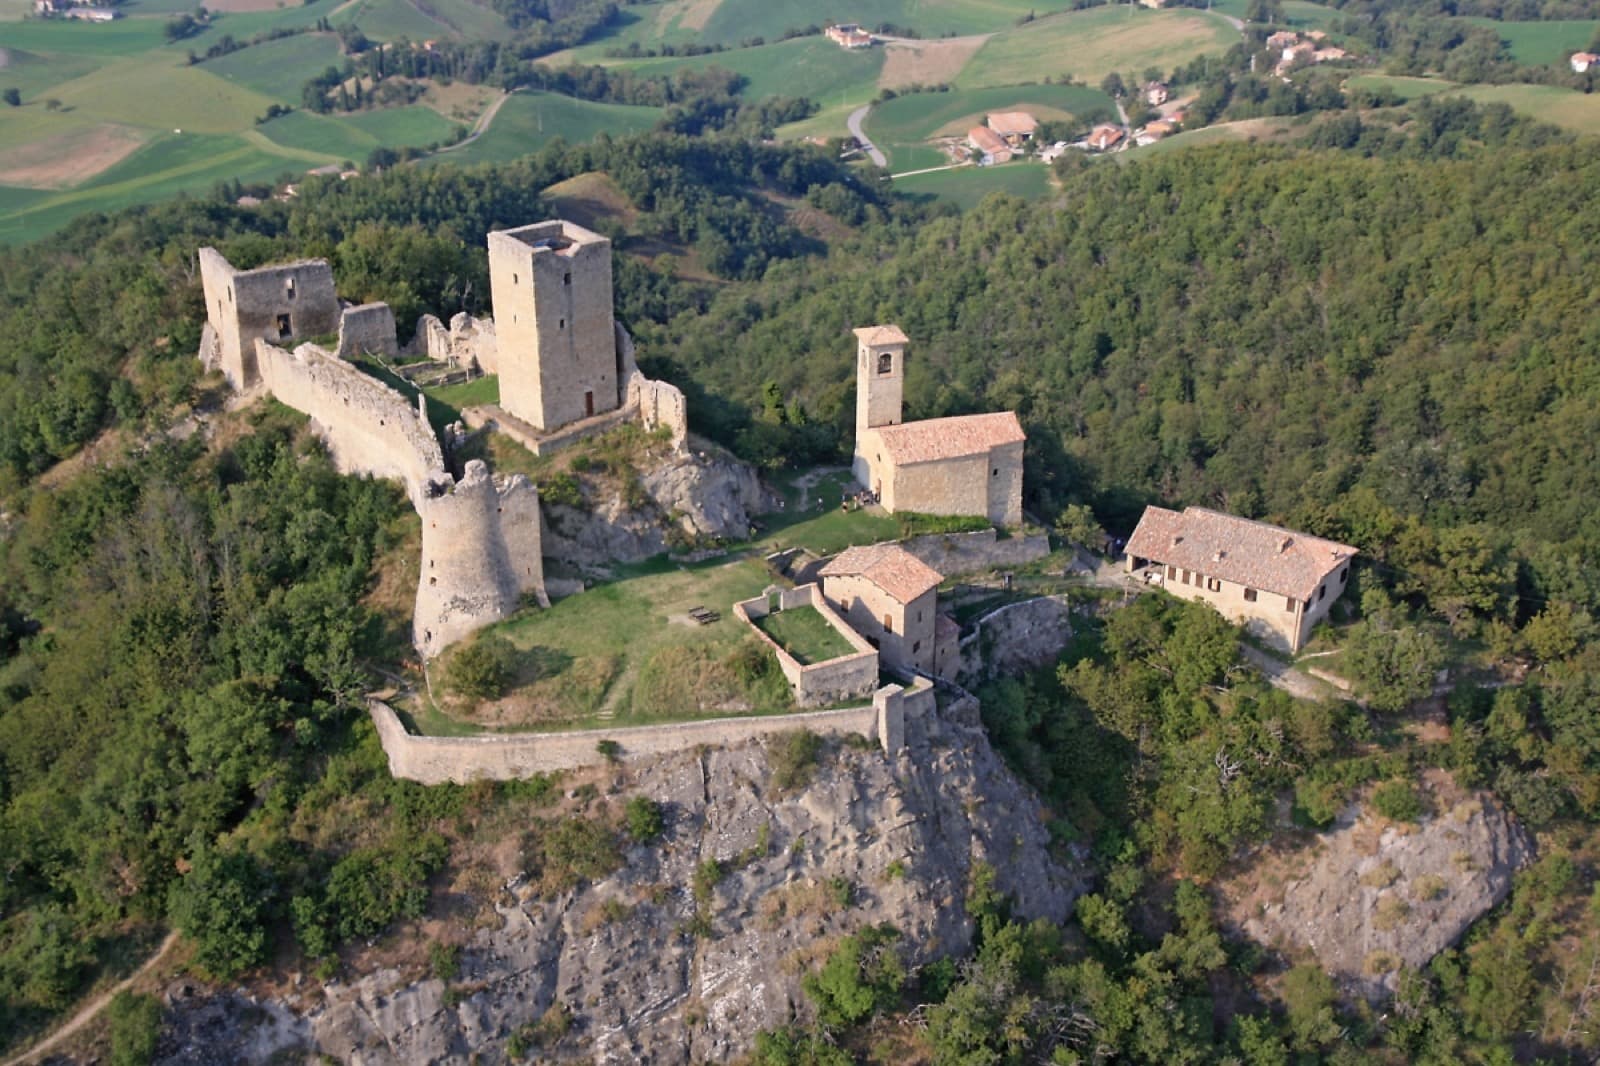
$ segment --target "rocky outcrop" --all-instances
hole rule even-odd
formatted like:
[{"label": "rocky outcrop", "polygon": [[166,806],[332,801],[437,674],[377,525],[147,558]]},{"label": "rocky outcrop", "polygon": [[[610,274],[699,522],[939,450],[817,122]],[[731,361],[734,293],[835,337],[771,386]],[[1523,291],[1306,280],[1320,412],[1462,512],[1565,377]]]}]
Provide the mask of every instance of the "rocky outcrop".
[{"label": "rocky outcrop", "polygon": [[960,642],[959,680],[966,685],[976,685],[992,677],[1019,674],[1054,662],[1072,639],[1071,606],[1065,595],[1039,598],[1003,606],[977,620]]},{"label": "rocky outcrop", "polygon": [[[825,957],[835,939],[870,924],[892,922],[909,966],[968,949],[974,929],[962,903],[974,863],[989,862],[1022,916],[1063,920],[1083,887],[1083,875],[1054,861],[1037,799],[1007,770],[989,746],[970,702],[907,722],[907,747],[892,760],[876,750],[842,745],[825,755],[809,788],[787,796],[777,791],[760,744],[668,757],[640,769],[634,786],[663,805],[669,820],[663,840],[631,849],[620,872],[551,900],[506,889],[494,893],[495,922],[469,942],[455,986],[381,970],[311,993],[253,1000],[239,992],[213,999],[175,998],[168,1013],[173,1029],[163,1047],[167,1063],[260,1062],[284,1050],[289,1029],[299,1050],[351,1063],[500,1061],[513,1033],[559,1005],[571,1014],[570,1031],[539,1057],[604,1063],[725,1061],[749,1049],[756,1032],[810,1014],[799,977]],[[714,858],[728,869],[707,902],[698,905],[691,889],[697,869]],[[271,1039],[261,1039],[242,1018],[271,1026]],[[705,936],[688,931],[697,914],[710,921]],[[232,1030],[213,1024],[231,1013]],[[610,901],[613,919],[597,921]]]},{"label": "rocky outcrop", "polygon": [[1400,966],[1419,968],[1459,939],[1475,919],[1500,902],[1510,891],[1513,873],[1533,857],[1532,843],[1516,821],[1488,793],[1452,794],[1445,789],[1438,799],[1436,813],[1418,823],[1393,823],[1354,806],[1332,831],[1319,835],[1310,845],[1262,863],[1246,877],[1260,886],[1254,892],[1224,889],[1224,895],[1234,899],[1233,920],[1241,932],[1269,946],[1304,948],[1312,952],[1323,967],[1363,995],[1376,999],[1393,989]]},{"label": "rocky outcrop", "polygon": [[743,541],[750,536],[751,516],[768,510],[770,502],[753,468],[724,453],[708,449],[693,449],[665,456],[637,474],[645,502],[630,504],[620,489],[596,483],[585,484],[585,506],[578,508],[545,502],[544,552],[547,556],[583,568],[602,568],[608,563],[638,561],[693,540]]}]

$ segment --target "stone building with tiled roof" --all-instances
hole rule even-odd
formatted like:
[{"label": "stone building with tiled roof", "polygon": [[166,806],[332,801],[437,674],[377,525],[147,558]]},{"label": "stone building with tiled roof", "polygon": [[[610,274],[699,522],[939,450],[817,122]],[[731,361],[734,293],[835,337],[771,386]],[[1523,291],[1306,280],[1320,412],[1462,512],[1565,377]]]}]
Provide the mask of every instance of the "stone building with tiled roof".
[{"label": "stone building with tiled roof", "polygon": [[824,599],[857,631],[877,648],[883,664],[891,668],[941,676],[957,667],[959,629],[949,618],[942,621],[937,611],[937,588],[944,577],[896,543],[847,548],[819,571]]},{"label": "stone building with tiled roof", "polygon": [[854,330],[858,339],[858,385],[854,472],[857,480],[877,495],[886,511],[983,517],[998,526],[1019,526],[1022,521],[1021,497],[1024,433],[1014,412],[949,417],[909,423],[901,422],[906,336],[897,326],[879,326]]},{"label": "stone building with tiled roof", "polygon": [[1357,548],[1264,523],[1192,506],[1181,512],[1148,506],[1126,548],[1128,569],[1184,598],[1203,600],[1266,640],[1297,652],[1348,584],[1351,563]]}]

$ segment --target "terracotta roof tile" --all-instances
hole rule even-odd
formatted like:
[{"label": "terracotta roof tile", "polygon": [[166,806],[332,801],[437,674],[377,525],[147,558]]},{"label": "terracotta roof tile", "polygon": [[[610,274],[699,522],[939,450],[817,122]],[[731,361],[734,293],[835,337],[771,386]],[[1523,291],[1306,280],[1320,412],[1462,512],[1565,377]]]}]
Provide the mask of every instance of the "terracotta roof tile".
[{"label": "terracotta roof tile", "polygon": [[968,139],[970,143],[984,153],[992,155],[1008,152],[1008,145],[995,131],[985,126],[975,126],[969,130]]},{"label": "terracotta roof tile", "polygon": [[940,585],[943,576],[896,543],[847,548],[819,571],[821,577],[860,576],[876,585],[897,602],[907,604]]},{"label": "terracotta roof tile", "polygon": [[1007,112],[989,113],[986,117],[987,127],[1002,136],[1031,136],[1038,130],[1038,123],[1035,117],[1024,111],[1011,111]]},{"label": "terracotta roof tile", "polygon": [[951,615],[940,613],[936,615],[934,629],[936,642],[951,641],[958,641],[960,634],[960,626]]},{"label": "terracotta roof tile", "polygon": [[899,344],[908,344],[908,338],[899,326],[890,324],[856,328],[853,332],[862,344],[869,346],[877,346]]},{"label": "terracotta roof tile", "polygon": [[924,420],[896,425],[875,427],[885,452],[895,464],[902,465],[981,454],[1000,446],[1023,442],[1027,438],[1013,411]]},{"label": "terracotta roof tile", "polygon": [[1325,578],[1359,552],[1354,547],[1264,523],[1192,506],[1181,512],[1148,506],[1125,550],[1131,556],[1176,566],[1240,585],[1303,600],[1310,599]]}]

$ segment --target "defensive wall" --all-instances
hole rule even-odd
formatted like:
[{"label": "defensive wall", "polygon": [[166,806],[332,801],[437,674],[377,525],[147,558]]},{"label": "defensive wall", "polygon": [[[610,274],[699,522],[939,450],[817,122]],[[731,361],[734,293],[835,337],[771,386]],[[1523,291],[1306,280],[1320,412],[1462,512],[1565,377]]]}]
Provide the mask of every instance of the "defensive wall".
[{"label": "defensive wall", "polygon": [[604,763],[609,758],[597,749],[603,739],[619,744],[618,757],[630,760],[681,751],[703,745],[728,745],[800,729],[826,735],[860,735],[877,741],[890,756],[904,746],[906,716],[932,713],[937,703],[932,683],[920,678],[909,688],[891,684],[874,691],[871,703],[857,707],[762,716],[742,716],[655,725],[541,734],[500,734],[457,737],[420,736],[409,733],[392,708],[375,698],[367,703],[393,776],[430,785],[449,782],[464,784],[476,780],[510,780]]},{"label": "defensive wall", "polygon": [[1070,602],[1066,596],[1048,596],[1005,605],[979,618],[960,642],[959,681],[965,685],[974,685],[997,675],[1014,675],[1055,662],[1073,636]]},{"label": "defensive wall", "polygon": [[340,313],[337,354],[340,359],[348,360],[364,354],[378,355],[393,360],[399,353],[396,324],[391,308],[385,303],[378,302],[344,308]]},{"label": "defensive wall", "polygon": [[[824,598],[818,585],[810,584],[796,588],[777,590],[734,604],[733,612],[774,653],[800,707],[816,707],[867,697],[877,686],[879,671],[879,655],[877,650],[844,621]],[[816,663],[802,665],[786,650],[755,624],[755,620],[771,614],[774,597],[778,603],[777,611],[811,606],[855,649],[853,653]]]},{"label": "defensive wall", "polygon": [[411,349],[418,354],[425,354],[430,360],[464,368],[476,367],[486,374],[499,374],[497,337],[492,319],[479,319],[464,312],[459,312],[451,318],[448,328],[434,315],[425,314],[420,317]]},{"label": "defensive wall", "polygon": [[912,537],[900,542],[906,550],[943,575],[950,576],[997,568],[1024,566],[1046,556],[1050,552],[1048,535],[1044,533],[1012,535],[1001,540],[996,529],[946,534],[926,534]]}]

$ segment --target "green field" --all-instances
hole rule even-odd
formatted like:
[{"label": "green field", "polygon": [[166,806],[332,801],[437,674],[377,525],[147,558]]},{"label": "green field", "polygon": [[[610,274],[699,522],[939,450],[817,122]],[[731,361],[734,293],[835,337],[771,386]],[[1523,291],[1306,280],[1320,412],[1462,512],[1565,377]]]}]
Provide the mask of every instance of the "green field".
[{"label": "green field", "polygon": [[823,38],[809,37],[751,48],[693,57],[613,61],[613,65],[630,69],[647,76],[665,75],[684,69],[723,68],[750,79],[743,95],[751,100],[780,95],[809,97],[819,103],[836,102],[842,96],[870,98],[876,91],[876,82],[883,64],[883,49],[848,52]]},{"label": "green field", "polygon": [[338,38],[331,34],[316,33],[298,35],[265,42],[203,63],[199,68],[227,81],[292,105],[298,105],[302,97],[302,88],[308,80],[328,67],[342,64],[342,56]]},{"label": "green field", "polygon": [[413,105],[404,108],[347,115],[325,116],[299,111],[273,120],[259,127],[260,132],[273,143],[282,147],[317,153],[333,160],[359,163],[376,147],[424,146],[445,140],[456,126],[429,108]]},{"label": "green field", "polygon": [[403,37],[418,41],[434,38],[501,39],[509,36],[510,30],[505,21],[486,4],[476,4],[468,0],[359,0],[347,7],[340,4],[339,13],[330,19],[335,26],[354,22],[370,38],[389,42]]},{"label": "green field", "polygon": [[1057,15],[998,33],[977,52],[955,81],[959,88],[974,88],[1037,81],[1049,76],[1059,79],[1069,75],[1088,84],[1098,84],[1108,72],[1142,71],[1153,66],[1167,71],[1204,53],[1221,53],[1240,39],[1238,35],[1222,17],[1185,9],[1150,10],[1139,6],[1116,6]]},{"label": "green field", "polygon": [[78,113],[136,127],[167,128],[206,133],[236,132],[247,128],[275,102],[271,98],[208,73],[203,66],[165,65],[136,58],[108,65],[88,75],[55,87],[50,94]]},{"label": "green field", "polygon": [[46,56],[16,48],[6,47],[6,65],[0,69],[0,86],[19,88],[25,100],[31,100],[43,94],[46,89],[89,73],[97,67],[99,61],[89,56],[60,54]]},{"label": "green field", "polygon": [[1405,101],[1436,94],[1455,87],[1455,83],[1433,78],[1370,74],[1362,74],[1349,78],[1345,83],[1347,88],[1379,91],[1387,89]]},{"label": "green field", "polygon": [[[1304,0],[1282,0],[1284,24],[1297,29],[1326,29],[1344,17],[1338,9]],[[1215,11],[1240,19],[1245,19],[1250,0],[1216,0],[1211,6]]]},{"label": "green field", "polygon": [[504,162],[535,151],[558,136],[575,143],[589,140],[601,132],[619,135],[650,129],[660,117],[660,109],[583,101],[548,93],[519,92],[512,95],[501,108],[490,126],[477,141],[434,158],[462,165],[483,162]]},{"label": "green field", "polygon": [[1465,21],[1494,29],[1507,44],[1514,59],[1519,63],[1529,65],[1561,65],[1568,54],[1586,49],[1600,27],[1600,20],[1563,20],[1511,22],[1469,16]]},{"label": "green field", "polygon": [[1026,110],[1041,119],[1081,116],[1098,111],[1114,116],[1114,103],[1100,90],[1068,85],[1025,85],[1017,86],[903,95],[875,107],[864,124],[865,132],[889,156],[891,169],[904,170],[937,165],[944,161],[942,155],[932,153],[926,141],[942,133],[964,136],[965,130],[982,122],[987,111]]},{"label": "green field", "polygon": [[1049,168],[1036,162],[1017,161],[993,167],[965,167],[895,179],[894,189],[898,192],[915,196],[926,196],[950,201],[965,209],[971,209],[992,193],[1001,192],[1028,199],[1036,199],[1047,195],[1051,189]]},{"label": "green field", "polygon": [[1381,75],[1361,75],[1347,82],[1351,87],[1388,88],[1407,99],[1444,93],[1466,97],[1480,103],[1505,103],[1518,113],[1581,134],[1600,134],[1600,97],[1558,87],[1520,84],[1463,86],[1440,79],[1409,78]]},{"label": "green field", "polygon": [[1114,158],[1120,162],[1127,162],[1183,148],[1230,142],[1274,143],[1289,139],[1296,120],[1284,117],[1247,119],[1179,133],[1150,145],[1117,154]]}]

